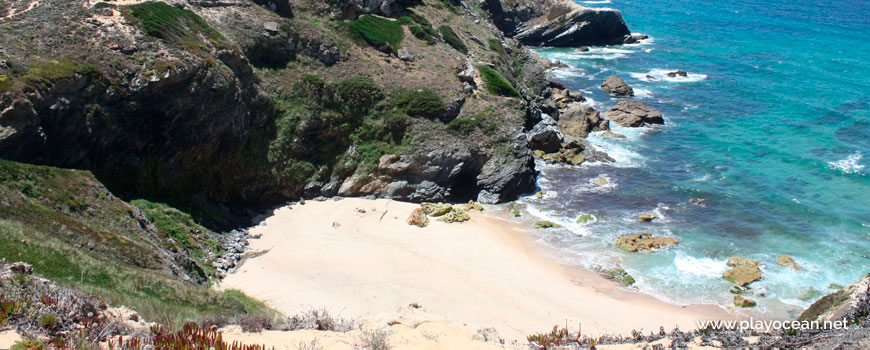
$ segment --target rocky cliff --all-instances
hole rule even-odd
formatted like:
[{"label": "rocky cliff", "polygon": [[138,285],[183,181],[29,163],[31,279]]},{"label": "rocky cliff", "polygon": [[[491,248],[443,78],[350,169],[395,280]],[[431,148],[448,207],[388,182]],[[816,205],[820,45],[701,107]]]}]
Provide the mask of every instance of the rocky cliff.
[{"label": "rocky cliff", "polygon": [[631,39],[631,35],[621,14],[618,10],[606,8],[593,8],[581,6],[570,0],[557,0],[539,1],[523,0],[517,1],[485,0],[485,9],[490,13],[495,24],[504,32],[526,45],[535,46],[564,47],[573,47],[597,45],[620,45]]}]

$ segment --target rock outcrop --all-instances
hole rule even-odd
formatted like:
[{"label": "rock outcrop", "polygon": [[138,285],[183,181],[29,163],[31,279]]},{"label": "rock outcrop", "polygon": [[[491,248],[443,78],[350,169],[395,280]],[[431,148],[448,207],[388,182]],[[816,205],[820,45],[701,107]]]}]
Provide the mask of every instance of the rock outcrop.
[{"label": "rock outcrop", "polygon": [[583,153],[586,147],[583,143],[575,140],[561,145],[561,148],[557,152],[548,154],[538,151],[538,156],[544,160],[549,162],[576,165],[580,165],[588,158]]},{"label": "rock outcrop", "polygon": [[649,252],[670,247],[678,243],[679,239],[671,237],[653,236],[649,233],[639,233],[639,234],[619,236],[615,242],[615,246],[629,252]]},{"label": "rock outcrop", "polygon": [[830,321],[840,321],[844,319],[851,323],[867,317],[870,313],[870,274],[857,282],[843,289],[830,294],[822,298],[815,302],[799,316],[798,320],[803,321],[817,321],[821,322]]},{"label": "rock outcrop", "polygon": [[601,89],[610,94],[617,97],[630,97],[634,96],[634,92],[632,87],[627,84],[622,78],[616,75],[611,75],[602,82]]},{"label": "rock outcrop", "polygon": [[496,26],[508,35],[529,46],[572,47],[595,45],[616,45],[624,43],[631,35],[620,12],[609,8],[593,8],[581,6],[569,0],[547,0],[543,1],[523,0],[518,1],[486,0],[482,5],[490,14]]},{"label": "rock outcrop", "polygon": [[558,123],[559,128],[561,132],[567,135],[583,138],[587,137],[590,132],[597,131],[603,131],[610,130],[609,120],[602,118],[598,112],[594,108],[577,103],[573,103],[566,109],[560,113],[560,117]]},{"label": "rock outcrop", "polygon": [[762,278],[762,272],[760,269],[760,262],[755,260],[736,256],[729,258],[726,264],[732,268],[723,273],[723,277],[738,286],[743,287]]},{"label": "rock outcrop", "polygon": [[417,208],[412,211],[407,220],[407,224],[417,226],[422,228],[427,226],[429,224],[429,220],[427,215],[423,208]]},{"label": "rock outcrop", "polygon": [[632,100],[624,100],[616,104],[610,111],[606,113],[606,117],[612,121],[622,126],[629,127],[639,127],[653,125],[661,125],[665,123],[661,112],[647,106],[640,102]]},{"label": "rock outcrop", "polygon": [[733,298],[734,304],[737,307],[746,308],[753,307],[754,307],[758,304],[753,300],[749,299],[739,295],[735,295]]},{"label": "rock outcrop", "polygon": [[784,266],[788,267],[794,270],[802,270],[802,268],[792,257],[787,254],[782,254],[777,257],[776,262],[781,265]]},{"label": "rock outcrop", "polygon": [[538,150],[547,153],[557,152],[561,147],[563,140],[562,135],[556,122],[549,115],[542,115],[542,120],[537,124],[528,133],[529,140],[528,143],[529,147],[533,150]]}]

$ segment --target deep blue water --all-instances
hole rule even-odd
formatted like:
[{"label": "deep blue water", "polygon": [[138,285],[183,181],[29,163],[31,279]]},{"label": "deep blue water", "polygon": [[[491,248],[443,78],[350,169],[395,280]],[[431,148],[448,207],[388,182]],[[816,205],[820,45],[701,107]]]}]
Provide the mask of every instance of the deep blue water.
[{"label": "deep blue water", "polygon": [[[664,112],[665,127],[636,129],[613,128],[629,138],[620,140],[591,135],[590,140],[618,160],[614,165],[544,166],[539,185],[548,194],[542,199],[524,198],[536,215],[559,221],[569,229],[541,232],[541,241],[566,251],[565,263],[593,266],[621,265],[638,280],[638,289],[678,303],[709,303],[730,305],[729,283],[721,278],[727,257],[740,254],[763,262],[764,280],[753,283],[760,309],[770,315],[794,314],[828,292],[830,283],[849,285],[870,271],[870,175],[870,93],[870,2],[841,0],[818,2],[804,0],[662,1],[615,1],[611,3],[585,2],[589,6],[607,6],[621,10],[632,32],[646,33],[653,38],[641,44],[594,49],[585,53],[570,49],[539,49],[541,55],[570,64],[571,68],[555,71],[557,79],[591,99],[587,102],[604,113],[616,102],[597,87],[609,74],[618,74],[634,87],[638,100]],[[640,232],[678,237],[682,240],[675,249],[649,254],[627,254],[611,247],[617,235]],[[774,262],[779,253],[789,253],[805,270],[794,272]],[[662,216],[651,224],[638,223],[636,215],[655,210]],[[594,213],[599,222],[587,226],[574,223],[580,213]],[[668,79],[662,73],[680,68],[692,74],[682,80]],[[704,198],[706,208],[687,203],[690,198]],[[591,181],[603,175],[611,182],[603,187]]]}]

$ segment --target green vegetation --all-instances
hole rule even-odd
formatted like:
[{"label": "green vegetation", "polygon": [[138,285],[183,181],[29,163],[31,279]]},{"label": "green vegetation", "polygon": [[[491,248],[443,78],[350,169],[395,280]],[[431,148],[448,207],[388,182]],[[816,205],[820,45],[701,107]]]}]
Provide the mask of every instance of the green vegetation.
[{"label": "green vegetation", "polygon": [[634,278],[623,269],[619,267],[616,267],[605,271],[606,276],[610,279],[620,283],[624,286],[630,286],[636,282]]},{"label": "green vegetation", "polygon": [[[156,231],[144,229],[145,219],[133,208],[111,194],[89,172],[23,164],[0,160],[0,207],[0,257],[10,261],[23,261],[33,265],[35,274],[65,286],[105,298],[111,305],[124,305],[136,310],[147,319],[173,325],[211,315],[274,314],[270,309],[236,291],[216,291],[208,287],[203,265],[196,261],[196,256],[188,254],[183,244],[169,240],[174,236],[163,228],[169,228],[183,234],[194,235],[187,228],[199,226],[189,221],[190,217],[166,206],[153,204],[154,211],[162,214]],[[168,270],[172,264],[201,284],[182,281]]]},{"label": "green vegetation", "polygon": [[464,117],[457,118],[448,123],[448,131],[457,135],[467,135],[480,128],[485,134],[494,131],[497,127],[496,123],[488,120],[483,114],[479,114],[470,118],[462,118]]},{"label": "green vegetation", "polygon": [[415,90],[405,89],[397,91],[392,97],[390,103],[394,106],[400,109],[412,117],[435,118],[445,111],[446,107],[437,92],[427,88],[425,89]]},{"label": "green vegetation", "polygon": [[375,48],[380,49],[387,45],[390,51],[396,53],[403,38],[403,30],[399,22],[382,18],[367,14],[350,23],[349,28],[350,35],[358,43],[362,41]]},{"label": "green vegetation", "polygon": [[415,24],[409,23],[409,29],[414,36],[428,45],[434,45],[439,39],[439,35],[432,27],[430,22],[422,16],[416,13],[412,13],[408,18],[412,20]]},{"label": "green vegetation", "polygon": [[490,50],[499,54],[499,56],[504,57],[509,57],[509,55],[505,49],[502,45],[500,41],[494,38],[491,38],[487,40],[488,46]]},{"label": "green vegetation", "polygon": [[489,92],[493,94],[508,97],[519,97],[519,92],[514,88],[512,84],[505,79],[503,75],[494,69],[483,65],[478,65],[477,68],[480,73],[486,87]]},{"label": "green vegetation", "polygon": [[214,45],[223,47],[224,36],[209,25],[193,11],[176,7],[163,2],[149,1],[129,6],[126,11],[122,11],[127,19],[141,26],[147,35],[178,45],[195,50],[203,47],[200,35]]},{"label": "green vegetation", "polygon": [[15,344],[11,348],[11,350],[44,350],[46,347],[45,343],[39,340],[26,339],[28,340],[23,340]]},{"label": "green vegetation", "polygon": [[513,208],[512,211],[512,215],[515,217],[521,217],[521,213],[517,208]]},{"label": "green vegetation", "polygon": [[584,224],[588,224],[589,223],[594,222],[595,218],[590,214],[584,213],[580,215],[576,221],[576,223]]},{"label": "green vegetation", "polygon": [[97,2],[92,8],[96,10],[97,10],[105,8],[115,8],[116,6],[117,5],[105,2]]},{"label": "green vegetation", "polygon": [[443,25],[438,28],[444,41],[448,43],[452,47],[458,51],[464,54],[468,55],[468,48],[451,27]]}]

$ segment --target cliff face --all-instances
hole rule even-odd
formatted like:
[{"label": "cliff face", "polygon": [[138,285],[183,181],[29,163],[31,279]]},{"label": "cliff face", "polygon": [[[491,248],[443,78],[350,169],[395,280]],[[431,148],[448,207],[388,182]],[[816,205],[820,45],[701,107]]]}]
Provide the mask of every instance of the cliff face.
[{"label": "cliff face", "polygon": [[[4,9],[7,13],[0,23],[0,158],[23,162],[91,170],[111,190],[134,196],[180,197],[196,194],[218,202],[272,203],[301,197],[344,195],[375,195],[415,201],[477,198],[489,202],[507,201],[534,188],[534,162],[524,138],[524,130],[539,119],[536,97],[543,89],[543,66],[537,58],[507,42],[495,28],[473,23],[483,13],[479,7],[439,3],[432,6],[403,1],[369,1],[311,2],[286,0],[241,2],[183,1],[128,1],[121,7],[110,2],[14,0]],[[492,90],[477,69],[495,67],[494,84],[508,86],[507,90]],[[343,88],[379,97],[363,105],[353,103],[353,94]],[[375,44],[386,29],[399,31],[389,45]],[[457,77],[457,69],[471,66],[471,77]],[[361,16],[366,13],[389,15],[402,21]],[[373,132],[388,128],[389,134]]]},{"label": "cliff face", "polygon": [[571,47],[598,45],[621,45],[630,37],[630,33],[620,12],[610,8],[590,8],[579,5],[569,0],[532,1],[526,0],[515,1],[485,0],[486,9],[491,15],[498,28],[526,45],[534,46]]}]

